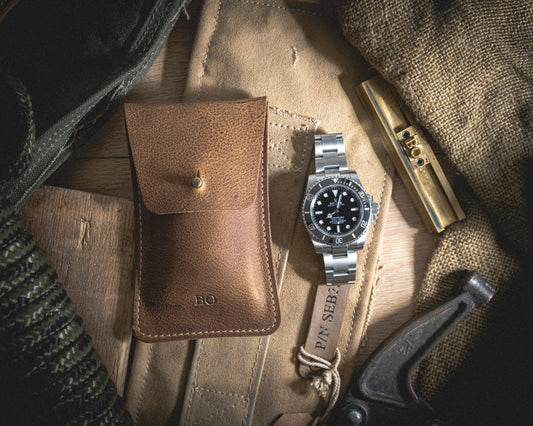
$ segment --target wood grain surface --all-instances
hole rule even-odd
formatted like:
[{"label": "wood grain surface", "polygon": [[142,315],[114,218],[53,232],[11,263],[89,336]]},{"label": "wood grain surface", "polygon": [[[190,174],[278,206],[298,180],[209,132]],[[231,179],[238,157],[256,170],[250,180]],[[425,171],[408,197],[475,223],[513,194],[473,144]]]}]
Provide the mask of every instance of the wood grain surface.
[{"label": "wood grain surface", "polygon": [[130,349],[133,290],[132,282],[134,249],[133,233],[134,229],[133,203],[128,200],[83,192],[43,186],[26,203],[20,214],[28,230],[34,234],[38,246],[44,250],[50,263],[55,269],[69,296],[74,302],[84,325],[118,389],[119,393],[123,394]]},{"label": "wood grain surface", "polygon": [[[436,236],[425,229],[400,179],[395,177],[391,205],[386,222],[380,279],[373,296],[373,307],[364,345],[360,353],[360,362],[387,336],[410,317],[427,264],[436,244]],[[132,200],[131,181],[123,113],[120,108],[86,145],[78,150],[49,180],[47,184]],[[190,54],[202,2],[197,1],[191,3],[188,9],[191,19],[187,20],[182,15],[164,48],[144,79],[127,97],[126,102],[168,103],[182,101]]]}]

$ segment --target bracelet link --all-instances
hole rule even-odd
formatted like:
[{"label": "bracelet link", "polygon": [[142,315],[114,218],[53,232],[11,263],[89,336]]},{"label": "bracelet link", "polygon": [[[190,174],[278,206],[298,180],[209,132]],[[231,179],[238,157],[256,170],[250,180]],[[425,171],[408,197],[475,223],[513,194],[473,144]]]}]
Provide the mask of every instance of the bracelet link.
[{"label": "bracelet link", "polygon": [[339,174],[343,172],[348,172],[348,167],[346,157],[344,141],[341,133],[336,133],[338,134],[315,135],[315,171],[317,174],[332,175]]},{"label": "bracelet link", "polygon": [[357,258],[357,252],[356,250],[344,248],[343,250],[332,252],[324,252],[322,253],[324,261],[326,280],[326,285],[345,284],[354,284],[355,282]]}]

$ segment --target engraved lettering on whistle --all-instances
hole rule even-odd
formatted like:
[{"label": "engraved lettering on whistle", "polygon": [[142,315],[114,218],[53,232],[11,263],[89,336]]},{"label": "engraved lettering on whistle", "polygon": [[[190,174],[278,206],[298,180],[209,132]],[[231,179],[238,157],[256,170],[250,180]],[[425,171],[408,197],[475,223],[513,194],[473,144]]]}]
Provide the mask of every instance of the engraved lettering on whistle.
[{"label": "engraved lettering on whistle", "polygon": [[214,295],[208,295],[204,296],[198,295],[194,297],[195,302],[195,306],[210,306],[215,305],[217,301]]},{"label": "engraved lettering on whistle", "polygon": [[332,322],[335,317],[336,305],[338,297],[338,293],[340,288],[338,285],[329,287],[328,291],[323,308],[321,318],[323,322],[319,327],[318,333],[315,339],[315,349],[320,349],[325,350],[328,341],[329,333],[329,328],[328,324]]}]

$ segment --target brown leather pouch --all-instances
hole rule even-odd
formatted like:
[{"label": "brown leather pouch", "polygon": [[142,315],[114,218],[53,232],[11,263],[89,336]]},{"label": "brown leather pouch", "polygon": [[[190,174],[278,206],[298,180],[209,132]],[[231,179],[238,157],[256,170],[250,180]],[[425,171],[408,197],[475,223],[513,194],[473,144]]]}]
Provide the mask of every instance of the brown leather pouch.
[{"label": "brown leather pouch", "polygon": [[[148,342],[228,336],[266,335],[274,332],[281,321],[271,251],[268,192],[268,172],[267,98],[245,100],[164,105],[125,104],[125,115],[133,167],[138,241],[134,312],[134,329],[139,339]],[[193,179],[200,177],[201,187],[193,186]]]}]

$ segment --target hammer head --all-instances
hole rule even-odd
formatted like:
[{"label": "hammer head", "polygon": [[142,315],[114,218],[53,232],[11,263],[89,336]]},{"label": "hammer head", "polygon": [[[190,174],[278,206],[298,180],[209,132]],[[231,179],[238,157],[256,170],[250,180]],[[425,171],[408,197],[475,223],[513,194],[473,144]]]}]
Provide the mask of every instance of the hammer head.
[{"label": "hammer head", "polygon": [[484,278],[476,271],[474,271],[467,277],[463,286],[463,290],[470,295],[476,307],[481,306],[489,302],[492,298],[494,294],[494,290]]}]

